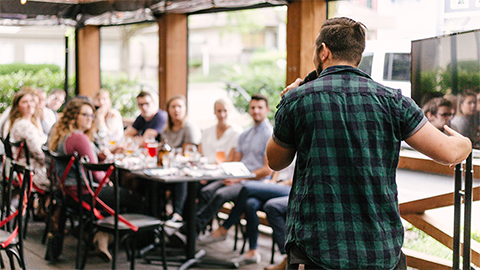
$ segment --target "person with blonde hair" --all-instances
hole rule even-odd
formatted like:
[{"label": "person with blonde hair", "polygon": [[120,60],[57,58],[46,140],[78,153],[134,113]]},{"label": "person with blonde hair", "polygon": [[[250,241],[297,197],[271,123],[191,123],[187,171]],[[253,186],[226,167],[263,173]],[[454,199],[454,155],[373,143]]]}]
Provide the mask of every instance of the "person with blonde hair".
[{"label": "person with blonde hair", "polygon": [[217,119],[217,124],[205,129],[202,134],[202,138],[198,148],[198,150],[203,156],[207,157],[209,163],[219,162],[216,159],[216,155],[217,151],[224,151],[225,155],[225,161],[231,161],[235,150],[239,135],[243,132],[243,129],[238,125],[229,121],[228,116],[233,107],[231,101],[227,98],[220,98],[214,102],[214,113]]},{"label": "person with blonde hair", "polygon": [[96,110],[95,115],[96,113],[96,126],[98,135],[102,140],[107,139],[115,141],[120,141],[123,137],[124,133],[123,120],[121,115],[119,111],[112,108],[112,105],[110,97],[110,92],[105,89],[101,89],[95,94],[94,99],[94,103]]}]

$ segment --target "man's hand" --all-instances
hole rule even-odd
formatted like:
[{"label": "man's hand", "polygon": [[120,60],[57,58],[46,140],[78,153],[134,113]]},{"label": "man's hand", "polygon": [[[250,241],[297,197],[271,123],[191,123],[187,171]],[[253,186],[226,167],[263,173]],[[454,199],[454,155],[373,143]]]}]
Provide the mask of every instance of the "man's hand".
[{"label": "man's hand", "polygon": [[303,81],[303,79],[299,78],[297,78],[293,83],[289,85],[285,88],[284,89],[281,93],[281,97],[290,90],[299,86]]},{"label": "man's hand", "polygon": [[240,183],[242,179],[239,179],[236,178],[232,179],[226,179],[221,182],[226,186],[234,185],[235,184]]}]

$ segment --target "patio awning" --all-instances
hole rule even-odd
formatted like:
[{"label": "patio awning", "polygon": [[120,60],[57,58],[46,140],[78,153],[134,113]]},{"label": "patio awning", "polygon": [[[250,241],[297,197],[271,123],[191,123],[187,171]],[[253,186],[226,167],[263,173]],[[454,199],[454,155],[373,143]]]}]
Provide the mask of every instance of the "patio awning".
[{"label": "patio awning", "polygon": [[0,25],[9,26],[44,25],[67,25],[75,27],[81,27],[87,25],[119,25],[153,21],[162,14],[169,13],[195,14],[256,8],[277,6],[287,4],[293,0],[172,0],[168,1],[164,0],[0,0]]}]

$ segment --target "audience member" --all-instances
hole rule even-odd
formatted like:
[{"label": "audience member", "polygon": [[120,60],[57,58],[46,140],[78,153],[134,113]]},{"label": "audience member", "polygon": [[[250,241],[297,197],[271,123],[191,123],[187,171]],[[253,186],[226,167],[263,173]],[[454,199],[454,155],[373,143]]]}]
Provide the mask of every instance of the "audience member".
[{"label": "audience member", "polygon": [[231,123],[228,119],[229,112],[234,108],[230,100],[226,98],[221,98],[214,102],[214,113],[217,119],[217,124],[208,128],[203,131],[201,142],[197,150],[204,156],[207,157],[209,163],[216,163],[217,151],[223,151],[225,160],[220,161],[220,162],[232,160],[238,140],[239,135],[242,133],[243,129],[235,123]]},{"label": "audience member", "polygon": [[453,108],[453,104],[449,100],[439,97],[438,98],[434,98],[428,101],[422,108],[425,115],[432,125],[441,131],[445,133],[444,127],[445,125],[450,126],[450,121],[452,117]]},{"label": "audience member", "polygon": [[37,88],[36,90],[36,94],[38,98],[38,102],[37,107],[39,117],[43,131],[46,135],[48,135],[52,127],[56,122],[58,120],[56,112],[55,112],[48,108],[46,106],[47,93],[41,88]]},{"label": "audience member", "polygon": [[[8,106],[2,114],[0,118],[0,135],[3,137],[1,138],[6,138],[10,125],[9,117],[12,106],[10,106],[12,105]],[[26,90],[35,92],[33,88],[29,86],[25,86],[20,89],[21,90]],[[34,98],[36,105],[38,102],[38,98],[35,94]]]},{"label": "audience member", "polygon": [[[45,156],[41,148],[48,138],[43,132],[40,122],[37,117],[36,103],[35,101],[36,93],[33,91],[26,88],[15,93],[12,103],[8,121],[13,124],[9,128],[8,133],[10,134],[5,137],[15,142],[25,140],[26,142],[29,154],[30,165],[34,168],[35,172],[33,179],[34,184],[39,188],[43,190],[50,190],[50,182],[47,178],[45,164]],[[25,151],[21,151],[19,158],[20,163],[26,164],[26,160]],[[12,150],[14,157],[18,156],[18,149],[14,146]]]},{"label": "audience member", "polygon": [[118,142],[123,138],[124,133],[123,120],[121,115],[119,111],[112,108],[109,90],[101,89],[95,95],[94,99],[94,103],[96,110],[95,114],[96,118],[97,133],[101,141],[105,142],[106,140],[110,140]]},{"label": "audience member", "polygon": [[132,125],[128,127],[125,131],[125,136],[129,136],[133,137],[138,135],[142,137],[139,141],[140,146],[145,144],[145,138],[151,137],[158,138],[164,128],[167,121],[167,112],[164,111],[155,106],[154,100],[150,93],[143,91],[137,95],[137,103],[141,113],[136,119]]},{"label": "audience member", "polygon": [[[185,145],[189,144],[198,145],[200,142],[202,134],[200,129],[194,124],[187,120],[187,106],[185,97],[181,96],[174,96],[168,100],[167,104],[168,120],[167,125],[161,136],[172,148],[184,148]],[[187,192],[187,182],[171,184],[173,188],[173,214],[167,225],[172,226],[180,226],[183,219],[183,213]]]},{"label": "audience member", "polygon": [[53,112],[57,113],[57,112],[61,107],[65,101],[66,95],[64,90],[57,88],[55,88],[50,91],[48,95],[46,103],[46,107],[52,110]]},{"label": "audience member", "polygon": [[[94,137],[95,130],[93,123],[95,117],[93,104],[84,98],[74,98],[67,103],[62,116],[52,130],[49,137],[48,146],[50,150],[63,155],[78,153],[78,157],[87,157],[90,163],[97,163],[98,159],[93,149],[92,144]],[[141,199],[127,190],[120,188],[120,208],[130,212],[141,212],[143,203]],[[97,232],[94,238],[94,242],[100,252],[101,257],[106,261],[112,260],[108,248],[109,242],[112,236],[103,232]],[[108,205],[113,205],[114,201],[113,187],[105,185],[98,196]],[[76,177],[73,169],[71,169],[64,183],[65,186],[76,194]],[[56,169],[59,175],[63,175],[67,164],[56,164]],[[94,172],[93,175],[96,181],[101,181],[105,175],[104,172]],[[88,190],[81,191],[88,197]],[[59,232],[62,238],[64,233]]]},{"label": "audience member", "polygon": [[479,125],[476,112],[476,94],[472,92],[465,92],[457,95],[457,108],[455,116],[451,120],[451,127],[456,131],[470,139],[474,147],[478,147],[479,142],[480,138],[478,134],[478,129]]},{"label": "audience member", "polygon": [[405,140],[413,148],[441,163],[454,165],[465,159],[471,151],[471,144],[469,140],[447,126],[448,137],[430,124],[422,111],[413,100],[402,95],[400,90],[389,88],[372,81],[370,77],[358,69],[365,46],[365,25],[345,17],[327,19],[322,25],[314,45],[313,61],[319,78],[299,86],[302,80],[298,79],[282,92],[283,97],[276,112],[274,132],[268,143],[267,150],[268,161],[271,168],[277,170],[287,167],[296,156],[295,172],[287,212],[287,233],[286,246],[288,257],[288,269],[299,269],[300,265],[306,269],[407,269],[405,256],[401,251],[404,231],[398,207],[397,188],[395,181],[395,173],[398,162],[401,141]]},{"label": "audience member", "polygon": [[[258,229],[259,221],[257,213],[269,200],[274,198],[288,196],[290,192],[293,175],[294,162],[289,167],[279,172],[274,173],[272,180],[263,182],[259,181],[249,181],[245,182],[235,202],[235,205],[230,212],[227,220],[209,235],[199,239],[199,243],[205,244],[218,241],[225,240],[229,228],[239,222],[243,213],[247,222],[246,229],[246,236],[249,241],[249,251],[232,260],[240,265],[244,264],[257,263],[261,260],[260,254],[257,249]],[[285,234],[285,226],[275,233],[280,234]],[[284,241],[278,245],[281,246],[280,251],[284,254]],[[277,231],[280,228],[276,227]]]},{"label": "audience member", "polygon": [[[248,129],[241,134],[234,154],[233,161],[238,161],[243,162],[246,166],[255,176],[253,179],[233,179],[219,180],[211,183],[201,189],[199,196],[198,210],[196,214],[196,232],[197,234],[203,230],[209,222],[214,218],[225,202],[230,201],[235,201],[243,186],[241,180],[261,180],[271,175],[272,171],[268,166],[266,155],[266,144],[272,133],[272,127],[267,118],[269,110],[268,101],[263,95],[257,94],[252,96],[249,106],[249,113],[254,121],[254,126]],[[182,227],[182,231],[186,228]]]}]

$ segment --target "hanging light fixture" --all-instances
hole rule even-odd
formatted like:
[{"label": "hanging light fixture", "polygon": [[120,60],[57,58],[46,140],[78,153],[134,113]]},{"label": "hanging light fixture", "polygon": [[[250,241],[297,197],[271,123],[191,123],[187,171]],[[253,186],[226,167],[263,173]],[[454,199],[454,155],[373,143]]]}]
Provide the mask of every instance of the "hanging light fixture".
[{"label": "hanging light fixture", "polygon": [[28,0],[20,0],[20,3],[23,5],[25,5],[27,1]]}]

